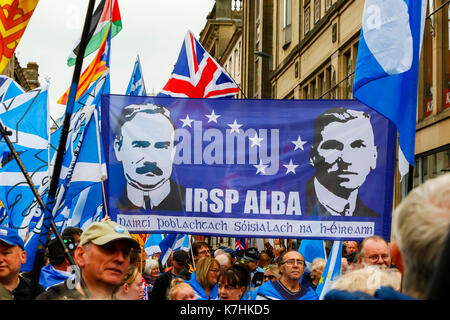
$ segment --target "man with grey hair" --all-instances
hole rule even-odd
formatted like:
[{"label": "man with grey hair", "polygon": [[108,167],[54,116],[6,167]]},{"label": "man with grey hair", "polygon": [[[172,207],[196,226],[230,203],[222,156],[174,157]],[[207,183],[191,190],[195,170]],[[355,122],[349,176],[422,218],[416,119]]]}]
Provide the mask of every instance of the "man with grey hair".
[{"label": "man with grey hair", "polygon": [[115,130],[114,150],[117,160],[122,163],[124,174],[127,184],[123,194],[116,205],[120,209],[133,209],[160,210],[183,211],[184,207],[185,189],[171,179],[175,154],[175,127],[169,111],[166,107],[148,103],[143,105],[130,105],[124,108],[118,118]]},{"label": "man with grey hair", "polygon": [[393,215],[393,230],[394,240],[391,245],[391,251],[394,263],[403,274],[402,287],[402,292],[417,299],[425,299],[428,286],[437,267],[450,227],[450,174],[446,174],[430,180],[412,190],[396,209]]},{"label": "man with grey hair", "polygon": [[310,164],[315,170],[315,176],[306,183],[305,214],[316,216],[352,216],[379,217],[380,215],[365,205],[358,195],[358,190],[364,183],[369,173],[375,169],[378,151],[374,141],[374,135],[369,114],[362,111],[353,110],[342,107],[334,107],[324,112],[314,120],[314,136],[310,154]]}]

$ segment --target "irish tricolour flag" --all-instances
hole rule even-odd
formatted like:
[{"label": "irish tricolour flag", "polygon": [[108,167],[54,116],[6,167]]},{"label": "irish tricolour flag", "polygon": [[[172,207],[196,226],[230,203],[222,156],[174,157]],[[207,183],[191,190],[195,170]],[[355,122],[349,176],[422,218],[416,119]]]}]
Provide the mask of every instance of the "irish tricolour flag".
[{"label": "irish tricolour flag", "polygon": [[[112,21],[111,32],[111,37],[114,37],[122,28],[121,17],[117,0],[102,0],[97,7],[93,15],[89,30],[89,41],[86,48],[84,56],[85,57],[99,49],[102,40],[107,31],[109,22]],[[67,61],[68,66],[72,66],[75,65],[77,55],[79,51],[79,47],[80,39],[78,39]]]}]

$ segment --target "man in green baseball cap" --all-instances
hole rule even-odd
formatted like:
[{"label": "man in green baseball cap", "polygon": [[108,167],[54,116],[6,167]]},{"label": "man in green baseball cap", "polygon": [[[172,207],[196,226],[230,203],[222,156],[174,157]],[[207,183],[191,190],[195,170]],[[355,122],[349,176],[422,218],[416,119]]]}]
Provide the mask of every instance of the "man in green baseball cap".
[{"label": "man in green baseball cap", "polygon": [[[114,299],[113,293],[116,287],[120,286],[130,263],[130,254],[133,249],[140,250],[138,242],[132,238],[126,228],[112,221],[93,222],[82,234],[79,245],[76,249],[74,255],[74,261],[78,265],[74,267],[76,276],[75,283],[68,281],[62,284],[51,287],[36,299],[40,300],[71,299],[88,299],[101,300]],[[81,276],[88,290],[84,290],[80,285],[80,276]]]}]

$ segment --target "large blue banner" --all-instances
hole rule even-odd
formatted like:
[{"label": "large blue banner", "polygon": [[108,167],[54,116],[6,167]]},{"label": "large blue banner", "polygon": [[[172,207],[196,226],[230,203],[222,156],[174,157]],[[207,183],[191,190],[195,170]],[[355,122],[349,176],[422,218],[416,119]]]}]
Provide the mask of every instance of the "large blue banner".
[{"label": "large blue banner", "polygon": [[165,98],[104,95],[102,99],[102,131],[108,175],[105,187],[108,211],[112,219],[125,226],[133,233],[182,233],[238,237],[348,239],[361,239],[374,234],[390,239],[396,131],[386,118],[356,101],[350,100],[261,100]]}]

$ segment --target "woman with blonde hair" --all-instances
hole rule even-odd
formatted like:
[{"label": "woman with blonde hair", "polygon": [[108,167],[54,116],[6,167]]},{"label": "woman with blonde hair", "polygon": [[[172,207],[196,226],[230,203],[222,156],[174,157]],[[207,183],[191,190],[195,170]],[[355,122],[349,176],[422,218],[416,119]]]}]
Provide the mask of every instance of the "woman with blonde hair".
[{"label": "woman with blonde hair", "polygon": [[143,300],[144,296],[144,289],[142,285],[143,276],[139,273],[138,268],[134,265],[130,265],[125,276],[121,286],[117,289],[116,295],[117,299],[122,300]]},{"label": "woman with blonde hair", "polygon": [[196,296],[195,292],[191,286],[182,279],[180,278],[176,278],[171,281],[171,283],[170,288],[168,292],[168,297],[167,295],[168,300],[196,300]]},{"label": "woman with blonde hair", "polygon": [[211,257],[204,257],[197,261],[196,267],[196,271],[191,275],[191,279],[187,283],[191,285],[195,292],[198,300],[216,300],[218,297],[218,285],[217,283],[220,272],[220,264],[215,258]]}]

